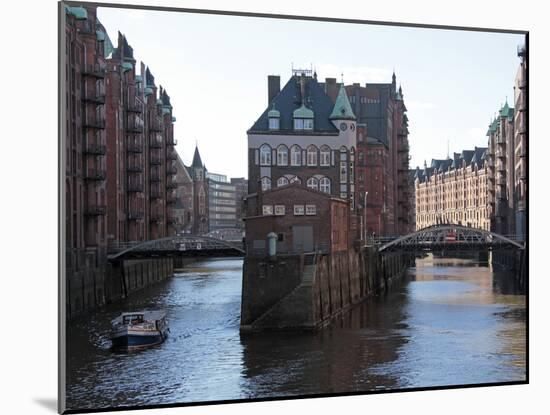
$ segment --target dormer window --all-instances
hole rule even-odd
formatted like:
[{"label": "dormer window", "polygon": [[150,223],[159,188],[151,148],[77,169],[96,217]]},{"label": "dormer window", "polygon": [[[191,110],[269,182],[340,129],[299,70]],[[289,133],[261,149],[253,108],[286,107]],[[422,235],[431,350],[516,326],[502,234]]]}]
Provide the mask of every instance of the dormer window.
[{"label": "dormer window", "polygon": [[313,130],[313,119],[302,119],[298,118],[297,120],[295,117],[294,122],[294,129],[297,130]]},{"label": "dormer window", "polygon": [[279,130],[280,128],[280,119],[278,118],[269,118],[269,130]]},{"label": "dormer window", "polygon": [[302,104],[300,107],[293,112],[294,126],[294,130],[313,130],[313,125],[314,115],[313,111]]},{"label": "dormer window", "polygon": [[268,113],[269,130],[279,130],[280,128],[280,113],[279,111],[275,109],[275,104],[273,104],[272,108]]}]

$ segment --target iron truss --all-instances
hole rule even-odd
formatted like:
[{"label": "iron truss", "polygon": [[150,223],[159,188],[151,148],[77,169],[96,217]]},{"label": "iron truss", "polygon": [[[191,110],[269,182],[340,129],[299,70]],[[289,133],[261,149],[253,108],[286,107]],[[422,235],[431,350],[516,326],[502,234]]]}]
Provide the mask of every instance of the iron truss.
[{"label": "iron truss", "polygon": [[411,234],[399,237],[383,244],[379,248],[379,252],[390,251],[426,251],[446,249],[465,249],[469,250],[482,249],[512,248],[521,249],[525,249],[525,242],[516,240],[514,237],[507,237],[485,230],[457,225],[435,225],[417,231]]},{"label": "iron truss", "polygon": [[245,253],[242,244],[206,236],[194,236],[182,235],[157,239],[143,242],[120,245],[111,249],[109,255],[109,260],[114,260],[132,257],[155,256],[215,255],[221,253],[225,253],[238,255]]}]

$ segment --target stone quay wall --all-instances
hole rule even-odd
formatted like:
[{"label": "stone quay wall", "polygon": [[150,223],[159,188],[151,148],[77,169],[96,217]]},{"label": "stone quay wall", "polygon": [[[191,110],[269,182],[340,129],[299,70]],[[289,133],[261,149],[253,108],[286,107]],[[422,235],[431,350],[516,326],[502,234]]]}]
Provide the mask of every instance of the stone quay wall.
[{"label": "stone quay wall", "polygon": [[402,254],[393,254],[381,255],[372,247],[312,256],[296,255],[278,256],[274,258],[265,258],[248,257],[244,259],[241,325],[241,332],[268,330],[303,329],[314,330],[321,328],[354,305],[373,295],[384,293],[401,280],[406,270],[415,261],[413,256]]},{"label": "stone quay wall", "polygon": [[174,271],[173,258],[163,258],[126,260],[115,263],[108,263],[105,257],[105,262],[91,263],[77,271],[73,269],[67,269],[66,277],[67,317],[71,318],[80,315],[107,304],[126,298],[134,292],[142,289],[164,280],[172,276]]}]

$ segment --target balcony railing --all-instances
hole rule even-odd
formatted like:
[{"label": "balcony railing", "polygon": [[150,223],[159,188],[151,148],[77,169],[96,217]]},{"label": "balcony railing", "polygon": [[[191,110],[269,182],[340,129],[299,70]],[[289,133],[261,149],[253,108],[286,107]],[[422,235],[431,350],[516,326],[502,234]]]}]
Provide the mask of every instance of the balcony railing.
[{"label": "balcony railing", "polygon": [[91,64],[83,66],[82,70],[82,74],[86,76],[89,76],[97,78],[104,78],[105,76],[105,68],[100,67],[98,64]]},{"label": "balcony railing", "polygon": [[83,101],[93,103],[97,105],[104,105],[105,103],[105,94],[103,93],[84,93],[82,99]]},{"label": "balcony railing", "polygon": [[144,129],[143,125],[144,124],[133,121],[129,121],[127,125],[127,131],[133,133],[142,133]]},{"label": "balcony railing", "polygon": [[158,132],[162,132],[163,130],[163,126],[161,122],[155,120],[149,124],[149,130],[151,131]]},{"label": "balcony railing", "polygon": [[151,139],[150,142],[150,148],[162,148],[162,141],[158,139]]},{"label": "balcony railing", "polygon": [[105,129],[105,120],[103,117],[91,116],[85,116],[83,119],[82,124],[84,128],[97,129]]},{"label": "balcony railing", "polygon": [[84,153],[90,155],[98,156],[102,156],[106,154],[106,146],[104,145],[99,145],[91,143],[87,143],[84,150]]},{"label": "balcony railing", "polygon": [[130,220],[134,220],[143,219],[144,215],[143,216],[143,212],[136,211],[132,211],[127,214],[127,219]]},{"label": "balcony railing", "polygon": [[130,103],[126,103],[126,109],[128,112],[141,113],[143,112],[143,104],[139,102],[128,102]]},{"label": "balcony railing", "polygon": [[143,146],[140,144],[128,144],[127,147],[127,152],[130,153],[142,153],[143,151]]},{"label": "balcony railing", "polygon": [[142,183],[129,183],[127,189],[128,192],[134,192],[132,193],[139,192],[143,192],[144,187]]},{"label": "balcony railing", "polygon": [[102,181],[106,179],[106,171],[101,169],[89,169],[84,175],[86,180],[98,181]]},{"label": "balcony railing", "polygon": [[85,213],[86,216],[104,216],[106,213],[106,206],[104,205],[91,205],[86,208]]},{"label": "balcony railing", "polygon": [[151,156],[150,159],[150,164],[153,165],[161,165],[162,163],[162,161],[160,157],[158,156]]},{"label": "balcony railing", "polygon": [[143,172],[143,168],[142,166],[134,165],[130,165],[128,166],[127,167],[127,172],[132,173],[139,173]]}]

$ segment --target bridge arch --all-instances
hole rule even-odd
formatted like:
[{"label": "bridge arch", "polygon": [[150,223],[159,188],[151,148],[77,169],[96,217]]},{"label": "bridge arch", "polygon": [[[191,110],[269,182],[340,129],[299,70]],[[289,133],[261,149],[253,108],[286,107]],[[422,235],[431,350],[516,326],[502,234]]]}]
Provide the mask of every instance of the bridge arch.
[{"label": "bridge arch", "polygon": [[479,248],[513,247],[519,249],[524,249],[524,243],[493,232],[481,229],[462,226],[460,225],[447,224],[443,225],[436,225],[424,228],[410,234],[399,237],[380,246],[379,252],[389,251],[396,248],[403,249],[428,250],[432,249],[453,248],[459,247],[472,249]]},{"label": "bridge arch", "polygon": [[166,237],[142,242],[123,247],[120,251],[112,253],[108,256],[110,260],[116,260],[131,256],[150,254],[156,256],[169,256],[177,253],[190,252],[209,252],[234,251],[235,253],[244,254],[245,252],[242,246],[233,242],[206,236],[177,235],[177,236]]}]

